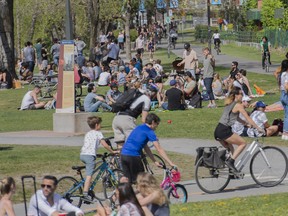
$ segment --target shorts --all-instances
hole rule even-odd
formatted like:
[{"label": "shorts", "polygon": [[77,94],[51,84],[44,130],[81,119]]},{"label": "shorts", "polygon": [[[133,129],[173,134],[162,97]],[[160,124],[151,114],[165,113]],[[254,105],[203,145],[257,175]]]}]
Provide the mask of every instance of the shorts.
[{"label": "shorts", "polygon": [[139,48],[141,49],[137,49],[137,54],[143,54],[144,52],[144,48]]},{"label": "shorts", "polygon": [[93,172],[95,168],[96,163],[95,160],[96,162],[96,157],[92,155],[84,155],[80,154],[80,159],[84,164],[85,162],[86,170],[86,176],[92,176]]},{"label": "shorts", "polygon": [[218,141],[224,140],[222,141],[224,141],[233,135],[232,128],[229,126],[224,125],[221,123],[219,123],[216,128],[214,132],[214,138]]},{"label": "shorts", "polygon": [[27,110],[35,110],[36,108],[35,104],[30,104],[27,108]]},{"label": "shorts", "polygon": [[125,177],[126,177],[129,179],[130,183],[136,183],[137,176],[140,172],[144,172],[144,169],[142,161],[141,156],[137,156],[121,155],[121,159],[122,169],[124,173]]},{"label": "shorts", "polygon": [[128,137],[132,131],[136,126],[136,120],[135,118],[128,115],[119,115],[119,114],[115,116],[112,123],[112,127],[114,132],[114,142],[118,143],[125,142],[125,141]]}]

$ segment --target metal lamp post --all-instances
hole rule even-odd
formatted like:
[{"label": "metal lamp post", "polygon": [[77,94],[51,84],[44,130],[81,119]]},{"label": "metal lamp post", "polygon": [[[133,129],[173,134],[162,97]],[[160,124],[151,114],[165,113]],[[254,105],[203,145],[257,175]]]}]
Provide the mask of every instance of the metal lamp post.
[{"label": "metal lamp post", "polygon": [[207,0],[207,11],[208,27],[208,35],[207,33],[208,41],[208,47],[211,53],[211,26],[210,21],[211,17],[210,4],[210,0]]},{"label": "metal lamp post", "polygon": [[65,26],[65,30],[66,40],[73,40],[73,39],[72,22],[70,6],[70,0],[66,0],[65,5],[66,13]]}]

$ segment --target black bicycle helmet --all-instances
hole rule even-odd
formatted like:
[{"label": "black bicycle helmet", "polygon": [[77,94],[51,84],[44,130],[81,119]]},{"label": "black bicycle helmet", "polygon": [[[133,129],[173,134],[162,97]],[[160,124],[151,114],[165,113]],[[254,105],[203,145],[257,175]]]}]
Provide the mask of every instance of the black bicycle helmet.
[{"label": "black bicycle helmet", "polygon": [[185,43],[184,45],[184,49],[187,50],[190,48],[190,44],[189,43]]}]

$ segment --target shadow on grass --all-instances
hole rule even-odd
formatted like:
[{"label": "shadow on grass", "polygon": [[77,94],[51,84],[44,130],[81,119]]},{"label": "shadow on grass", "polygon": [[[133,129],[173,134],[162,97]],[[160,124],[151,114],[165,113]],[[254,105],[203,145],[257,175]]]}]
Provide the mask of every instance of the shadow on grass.
[{"label": "shadow on grass", "polygon": [[5,151],[12,150],[14,148],[12,147],[0,147],[0,151]]}]

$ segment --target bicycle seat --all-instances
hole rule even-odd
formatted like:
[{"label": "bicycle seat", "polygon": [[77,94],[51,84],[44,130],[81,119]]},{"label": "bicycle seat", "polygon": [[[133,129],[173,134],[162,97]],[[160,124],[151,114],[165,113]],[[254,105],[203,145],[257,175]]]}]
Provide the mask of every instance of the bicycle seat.
[{"label": "bicycle seat", "polygon": [[84,167],[86,166],[72,166],[72,169],[75,170],[79,171],[86,168]]}]

